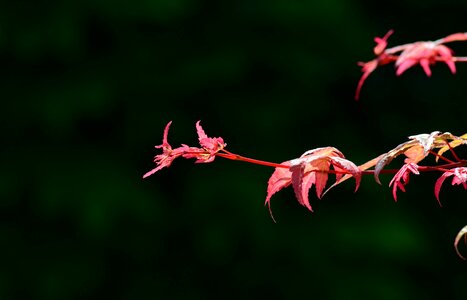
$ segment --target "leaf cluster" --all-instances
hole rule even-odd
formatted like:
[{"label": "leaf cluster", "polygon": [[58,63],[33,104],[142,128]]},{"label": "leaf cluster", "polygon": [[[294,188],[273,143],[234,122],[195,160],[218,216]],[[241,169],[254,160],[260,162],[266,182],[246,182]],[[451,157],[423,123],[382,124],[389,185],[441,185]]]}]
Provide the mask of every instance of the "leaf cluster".
[{"label": "leaf cluster", "polygon": [[[307,151],[297,158],[278,163],[264,161],[246,157],[227,151],[224,139],[220,137],[208,137],[198,121],[196,127],[200,147],[194,147],[183,144],[175,149],[168,143],[168,132],[172,122],[170,121],[164,129],[162,144],[157,146],[163,153],[155,156],[156,167],[145,174],[143,179],[170,165],[178,157],[195,158],[197,163],[210,163],[218,156],[228,159],[274,167],[275,170],[268,181],[265,203],[271,212],[271,199],[274,194],[291,185],[298,203],[313,212],[308,195],[310,190],[314,185],[317,198],[321,198],[326,192],[350,178],[355,178],[355,192],[359,188],[362,175],[372,174],[376,182],[381,184],[380,174],[385,173],[394,174],[389,184],[396,202],[398,190],[405,192],[411,175],[419,175],[424,172],[437,172],[441,174],[434,185],[434,194],[439,203],[441,187],[447,178],[452,177],[451,185],[461,185],[467,190],[467,159],[460,158],[455,152],[454,148],[467,144],[467,134],[458,136],[450,133],[437,131],[409,136],[407,141],[384,153],[362,164],[358,165],[345,157],[343,153],[334,147],[330,146],[317,148]],[[421,41],[388,48],[388,38],[394,32],[390,31],[383,37],[375,38],[376,45],[373,50],[377,58],[361,64],[363,74],[358,84],[355,98],[358,99],[364,81],[377,67],[394,62],[396,70],[396,75],[400,75],[410,68],[418,64],[422,67],[427,76],[431,76],[430,65],[440,62],[446,63],[452,73],[456,72],[455,62],[467,61],[467,58],[454,56],[453,51],[443,44],[450,42],[467,40],[467,33],[456,33],[434,41]],[[405,155],[404,163],[396,169],[384,169],[399,155]],[[457,253],[463,258],[456,247],[463,235],[467,237],[467,225],[458,234],[454,243]],[[434,156],[436,165],[421,164],[429,156]],[[326,189],[330,174],[335,175],[335,182]],[[451,151],[453,160],[443,156],[447,151]]]}]

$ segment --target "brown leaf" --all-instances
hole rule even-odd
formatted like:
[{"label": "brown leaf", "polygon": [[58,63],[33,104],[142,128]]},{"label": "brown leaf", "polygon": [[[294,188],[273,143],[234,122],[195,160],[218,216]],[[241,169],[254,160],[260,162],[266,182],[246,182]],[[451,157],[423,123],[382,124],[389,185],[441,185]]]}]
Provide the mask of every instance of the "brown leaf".
[{"label": "brown leaf", "polygon": [[448,145],[442,146],[438,152],[438,156],[436,157],[436,161],[438,161],[440,156],[442,156],[444,152],[445,152],[451,148],[454,148],[458,146],[463,144],[467,144],[467,134],[464,134],[464,135],[457,137],[453,136],[452,141],[448,143],[450,144]]},{"label": "brown leaf", "polygon": [[416,164],[425,158],[429,153],[432,148],[439,147],[442,139],[446,134],[440,135],[440,131],[435,131],[430,134],[421,134],[408,137],[410,140],[406,142],[399,145],[387,153],[376,163],[374,175],[376,182],[380,184],[379,175],[384,167],[390,163],[393,159],[401,154],[405,154],[407,158],[406,157],[405,163],[414,163]]}]

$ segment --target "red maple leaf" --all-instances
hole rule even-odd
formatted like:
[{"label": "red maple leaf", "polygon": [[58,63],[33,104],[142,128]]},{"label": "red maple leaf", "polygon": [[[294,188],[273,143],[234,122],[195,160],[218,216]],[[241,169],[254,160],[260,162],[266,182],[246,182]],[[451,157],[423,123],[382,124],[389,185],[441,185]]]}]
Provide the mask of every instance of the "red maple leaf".
[{"label": "red maple leaf", "polygon": [[[277,167],[268,182],[267,196],[265,203],[270,207],[270,200],[273,194],[292,184],[298,202],[312,211],[312,208],[309,202],[308,195],[308,190],[315,184],[317,198],[321,198],[328,179],[328,173],[336,173],[336,182],[345,174],[350,174],[356,179],[356,191],[360,183],[361,175],[360,169],[352,162],[344,158],[344,156],[338,149],[331,147],[325,147],[319,148],[305,152],[301,157],[281,163],[281,165],[287,166],[288,168]],[[334,171],[330,170],[332,165]]]},{"label": "red maple leaf", "polygon": [[197,131],[199,142],[200,144],[207,153],[197,157],[199,159],[195,162],[202,162],[207,163],[213,161],[216,153],[223,149],[226,145],[221,137],[213,138],[208,137],[201,126],[199,120],[196,124]]},{"label": "red maple leaf", "polygon": [[358,65],[362,67],[361,71],[363,72],[358,84],[356,91],[355,98],[357,101],[359,98],[360,92],[364,82],[373,71],[375,71],[378,66],[384,65],[394,61],[398,58],[394,56],[386,54],[385,50],[387,46],[387,40],[394,30],[389,30],[384,37],[380,38],[381,37],[375,37],[374,40],[377,43],[373,50],[377,57],[371,61],[365,62],[358,62]]},{"label": "red maple leaf", "polygon": [[446,63],[453,74],[456,73],[455,61],[451,49],[444,45],[439,44],[436,42],[427,41],[429,42],[418,42],[408,45],[401,53],[395,63],[397,76],[401,75],[405,71],[415,65],[420,64],[427,76],[430,77],[431,75],[430,65],[435,63],[438,61],[442,61]]},{"label": "red maple leaf", "polygon": [[373,50],[376,58],[367,62],[359,62],[358,65],[362,67],[362,75],[358,83],[355,96],[355,99],[358,100],[363,83],[374,70],[379,66],[394,62],[395,64],[397,77],[408,69],[418,64],[422,67],[427,76],[431,76],[431,72],[430,65],[440,62],[446,63],[453,74],[456,72],[455,62],[467,62],[467,57],[457,57],[453,56],[453,51],[448,47],[443,44],[455,41],[463,41],[467,40],[467,33],[456,33],[434,41],[422,41],[396,46],[391,48],[387,48],[387,40],[393,32],[391,29],[382,39],[378,37],[374,39],[377,44]]},{"label": "red maple leaf", "polygon": [[154,161],[157,167],[143,175],[143,179],[151,175],[165,167],[169,167],[173,161],[175,159],[181,156],[185,158],[197,158],[196,163],[208,163],[213,161],[216,155],[216,153],[223,149],[226,145],[221,137],[211,138],[207,136],[201,126],[199,120],[196,124],[198,139],[202,148],[193,147],[183,144],[180,147],[173,149],[168,142],[168,133],[172,120],[165,126],[163,137],[163,141],[161,145],[155,146],[155,148],[163,148],[163,153],[155,156]]},{"label": "red maple leaf", "polygon": [[417,164],[411,162],[403,165],[401,168],[395,175],[389,184],[390,187],[393,186],[393,196],[395,201],[397,202],[397,190],[399,189],[405,192],[405,187],[408,183],[409,181],[409,177],[410,173],[414,174],[419,175],[418,166]]},{"label": "red maple leaf", "polygon": [[145,178],[151,175],[165,167],[169,167],[175,158],[183,155],[187,147],[188,146],[184,146],[174,149],[173,150],[171,146],[168,142],[168,134],[170,126],[172,122],[171,120],[165,127],[163,136],[163,140],[161,145],[155,146],[155,148],[162,148],[163,153],[155,156],[154,161],[157,166],[153,169],[142,176]]},{"label": "red maple leaf", "polygon": [[458,167],[447,171],[442,174],[440,178],[436,181],[435,186],[434,192],[436,197],[439,203],[439,195],[441,187],[446,178],[450,176],[454,176],[452,181],[452,185],[458,185],[462,184],[465,190],[466,188],[467,190],[467,167]]}]

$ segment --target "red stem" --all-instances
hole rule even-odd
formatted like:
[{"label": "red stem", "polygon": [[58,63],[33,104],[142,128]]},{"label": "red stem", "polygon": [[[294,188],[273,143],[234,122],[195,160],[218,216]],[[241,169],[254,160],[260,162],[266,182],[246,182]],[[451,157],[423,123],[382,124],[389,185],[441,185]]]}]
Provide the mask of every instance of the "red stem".
[{"label": "red stem", "polygon": [[462,160],[458,157],[450,143],[446,141],[446,143],[454,157],[457,161],[461,161]]},{"label": "red stem", "polygon": [[[224,149],[221,149],[225,153],[218,152],[214,155],[228,159],[242,161],[254,164],[261,165],[278,168],[289,168],[290,166],[283,164],[254,159],[242,156],[231,152]],[[422,172],[434,171],[445,172],[452,168],[459,167],[467,166],[467,160],[461,160],[457,162],[451,162],[443,165],[435,166],[419,166],[418,170]],[[386,169],[379,172],[382,174],[393,174],[399,171],[398,169]],[[326,171],[322,171],[325,172],[335,174],[350,174],[350,172],[331,170]],[[361,173],[364,174],[374,174],[374,170],[362,170]]]},{"label": "red stem", "polygon": [[237,160],[251,163],[261,165],[272,167],[289,168],[289,166],[266,161],[259,160],[246,157],[242,156],[229,152],[228,151],[224,149],[223,151],[227,153],[216,153],[216,155],[225,158],[232,160]]}]

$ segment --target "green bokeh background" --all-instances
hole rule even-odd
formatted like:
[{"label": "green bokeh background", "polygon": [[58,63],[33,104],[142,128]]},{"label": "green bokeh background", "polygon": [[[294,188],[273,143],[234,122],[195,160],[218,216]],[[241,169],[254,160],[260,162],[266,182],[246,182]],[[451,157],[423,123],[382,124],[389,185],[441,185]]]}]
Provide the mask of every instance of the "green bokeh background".
[{"label": "green bokeh background", "polygon": [[[17,1],[2,2],[0,6],[0,95],[2,102],[0,135],[2,142],[0,193],[0,299],[88,299],[92,297],[115,299],[294,299],[300,297],[323,299],[466,299],[467,264],[456,256],[452,244],[457,231],[467,223],[466,191],[447,182],[441,191],[442,209],[438,205],[432,192],[437,173],[412,177],[406,193],[400,193],[397,204],[392,199],[388,176],[382,176],[383,187],[365,176],[359,191],[353,194],[354,182],[348,181],[327,194],[321,202],[310,193],[314,214],[297,204],[291,188],[274,195],[272,205],[277,224],[273,223],[264,204],[270,168],[218,159],[213,164],[198,164],[182,159],[144,181],[140,176],[152,168],[166,122],[173,120],[169,141],[175,146],[181,143],[197,145],[195,122],[200,119],[209,136],[222,136],[232,152],[277,163],[297,157],[310,148],[334,145],[355,163],[362,163],[398,145],[410,135],[437,130],[465,134],[467,65],[460,65],[454,77],[445,65],[434,65],[432,78],[427,78],[418,66],[397,78],[391,66],[379,69],[366,82],[359,103],[352,100],[360,72],[355,62],[372,59],[373,38],[394,29],[389,46],[425,39],[436,39],[454,32],[465,31],[466,1],[409,1],[376,3],[372,1],[241,0],[235,1],[171,0],[105,1]],[[467,55],[466,44],[452,43],[455,53]]]}]

